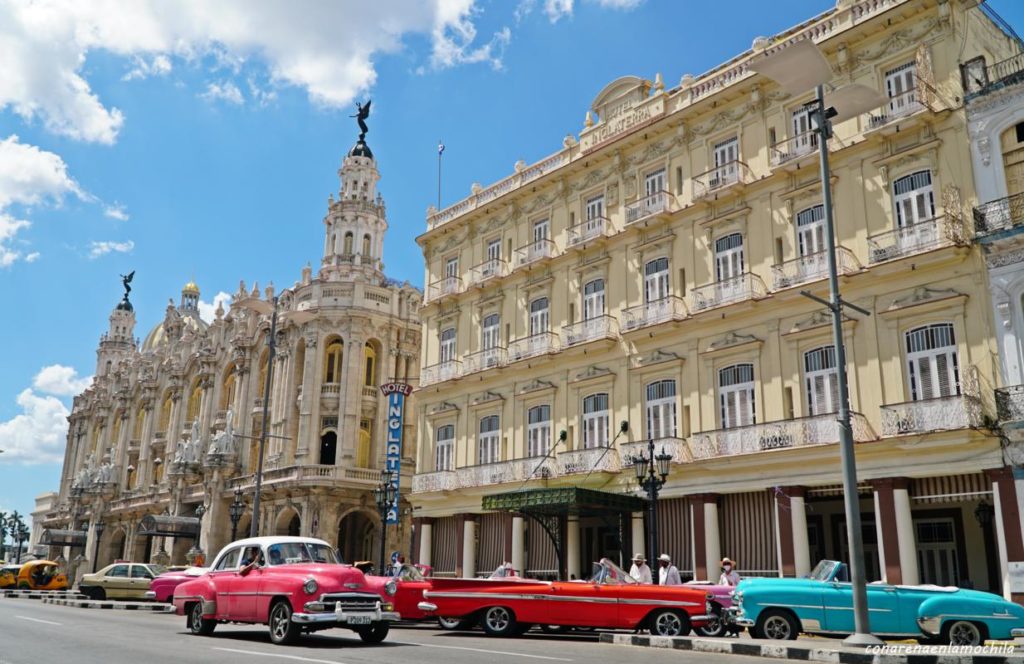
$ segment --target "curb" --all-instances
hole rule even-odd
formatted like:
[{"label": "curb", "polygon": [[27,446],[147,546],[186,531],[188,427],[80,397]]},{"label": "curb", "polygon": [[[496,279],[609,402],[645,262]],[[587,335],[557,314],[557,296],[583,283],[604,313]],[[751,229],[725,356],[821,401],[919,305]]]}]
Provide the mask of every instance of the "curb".
[{"label": "curb", "polygon": [[18,599],[44,599],[48,598],[71,599],[87,599],[87,596],[80,593],[67,591],[37,591],[15,590],[5,590],[0,592],[0,596],[7,598]]},{"label": "curb", "polygon": [[598,640],[602,644],[647,647],[709,653],[743,655],[781,660],[823,662],[830,664],[906,664],[910,662],[917,664],[950,664],[969,663],[988,664],[1021,664],[1024,660],[1024,655],[970,655],[948,654],[872,654],[855,650],[794,644],[788,645],[747,640],[688,637],[662,637],[645,635],[602,633]]},{"label": "curb", "polygon": [[43,603],[69,607],[89,609],[93,608],[135,611],[159,613],[174,613],[174,605],[159,603],[128,602],[114,601],[106,601],[82,599],[65,599],[49,597],[43,599]]}]

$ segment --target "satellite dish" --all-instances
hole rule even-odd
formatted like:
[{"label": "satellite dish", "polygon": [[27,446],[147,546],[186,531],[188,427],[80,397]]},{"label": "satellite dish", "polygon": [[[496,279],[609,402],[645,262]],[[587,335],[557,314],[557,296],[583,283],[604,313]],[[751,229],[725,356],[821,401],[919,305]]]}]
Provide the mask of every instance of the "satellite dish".
[{"label": "satellite dish", "polygon": [[805,39],[771,53],[763,57],[753,59],[749,64],[750,69],[775,81],[782,89],[794,96],[804,94],[819,85],[826,83],[832,79],[833,73],[825,57],[811,40]]},{"label": "satellite dish", "polygon": [[887,102],[887,98],[876,89],[860,84],[849,84],[825,94],[825,107],[833,107],[837,113],[832,119],[832,123],[837,123],[877,109]]}]

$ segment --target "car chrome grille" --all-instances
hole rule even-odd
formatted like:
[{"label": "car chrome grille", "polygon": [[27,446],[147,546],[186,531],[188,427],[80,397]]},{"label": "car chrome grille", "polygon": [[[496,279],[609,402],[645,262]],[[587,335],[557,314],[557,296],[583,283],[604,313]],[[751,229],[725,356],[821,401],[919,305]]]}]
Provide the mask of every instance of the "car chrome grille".
[{"label": "car chrome grille", "polygon": [[320,602],[332,608],[339,602],[343,610],[374,610],[381,599],[379,595],[367,593],[326,593],[320,597]]}]

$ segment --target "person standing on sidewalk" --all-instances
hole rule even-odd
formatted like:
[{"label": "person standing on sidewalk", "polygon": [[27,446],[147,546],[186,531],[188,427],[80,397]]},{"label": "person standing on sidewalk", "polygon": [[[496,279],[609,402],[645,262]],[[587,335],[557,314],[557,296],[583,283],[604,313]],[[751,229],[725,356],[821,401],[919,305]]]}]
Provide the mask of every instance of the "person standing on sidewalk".
[{"label": "person standing on sidewalk", "polygon": [[653,584],[651,568],[646,563],[643,553],[635,553],[632,559],[633,563],[629,573],[635,579],[642,584]]},{"label": "person standing on sidewalk", "polygon": [[677,567],[672,564],[671,557],[667,554],[663,553],[658,557],[659,567],[659,585],[682,585],[681,579]]},{"label": "person standing on sidewalk", "polygon": [[735,563],[727,557],[722,559],[721,564],[722,573],[719,580],[719,585],[737,586],[742,578],[735,569]]}]

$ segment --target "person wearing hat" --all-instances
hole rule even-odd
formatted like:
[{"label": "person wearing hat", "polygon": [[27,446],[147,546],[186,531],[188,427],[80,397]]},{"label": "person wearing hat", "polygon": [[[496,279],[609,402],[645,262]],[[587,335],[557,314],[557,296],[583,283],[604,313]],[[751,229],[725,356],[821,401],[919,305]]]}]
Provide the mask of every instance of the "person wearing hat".
[{"label": "person wearing hat", "polygon": [[671,557],[667,554],[663,553],[658,557],[659,567],[659,585],[682,585],[681,579],[677,567],[672,564]]},{"label": "person wearing hat", "polygon": [[653,584],[651,568],[646,563],[643,553],[635,553],[632,559],[633,564],[629,572],[631,576],[642,584]]},{"label": "person wearing hat", "polygon": [[722,559],[721,564],[722,573],[719,580],[719,585],[723,585],[734,586],[738,585],[741,579],[739,574],[735,569],[735,563],[727,557]]}]

